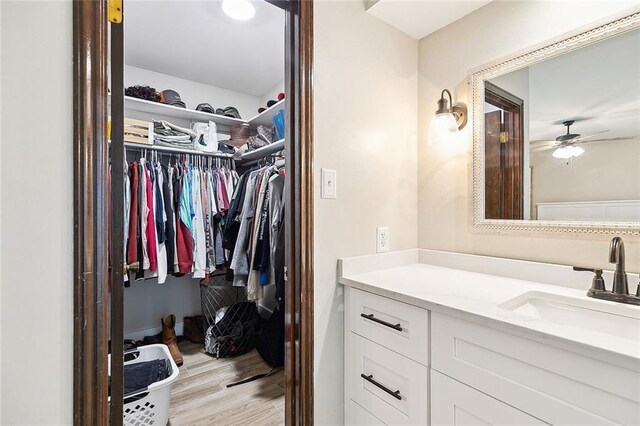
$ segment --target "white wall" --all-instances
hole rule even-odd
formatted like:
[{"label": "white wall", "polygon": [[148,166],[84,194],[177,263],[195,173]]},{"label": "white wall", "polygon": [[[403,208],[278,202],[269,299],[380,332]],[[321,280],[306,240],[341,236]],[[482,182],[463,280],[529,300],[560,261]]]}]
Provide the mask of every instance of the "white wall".
[{"label": "white wall", "polygon": [[155,88],[158,92],[168,89],[173,89],[179,93],[183,101],[189,109],[195,109],[199,103],[209,103],[214,108],[224,108],[227,106],[233,106],[237,108],[240,114],[243,119],[249,119],[257,114],[257,110],[260,105],[260,99],[259,97],[204,84],[128,65],[125,65],[125,88],[134,85],[147,85]]},{"label": "white wall", "polygon": [[[193,279],[187,276],[179,278],[169,276],[164,284],[157,284],[157,280],[153,279],[142,282],[133,281],[130,287],[124,290],[125,309],[124,314],[124,330],[126,338],[140,339],[146,334],[155,334],[161,330],[161,318],[165,317],[170,314],[174,314],[178,322],[182,324],[184,316],[192,316],[201,314],[199,279]],[[180,335],[181,326],[177,330]],[[155,333],[149,330],[154,329]]]},{"label": "white wall", "polygon": [[605,201],[610,200],[640,200],[640,138],[636,139],[595,143],[587,143],[580,145],[585,151],[582,155],[571,160],[558,159],[552,156],[553,149],[543,151],[533,152],[531,156],[531,163],[533,170],[533,196],[534,206],[541,202]]},{"label": "white wall", "polygon": [[72,5],[70,1],[17,2],[1,1],[0,5],[1,15],[1,110],[0,157],[2,202],[0,272],[2,293],[1,318],[2,347],[1,362],[2,415],[0,425],[60,425],[72,423],[73,268],[73,206],[72,63]]},{"label": "white wall", "polygon": [[[607,262],[608,240],[541,238],[533,236],[502,236],[470,233],[469,228],[469,211],[470,155],[447,156],[436,148],[427,145],[428,126],[441,90],[446,87],[454,90],[456,100],[471,104],[466,83],[468,70],[605,17],[615,12],[637,6],[635,1],[548,1],[495,1],[421,40],[419,48],[419,119],[418,168],[418,247],[567,264],[577,264],[608,268],[612,266]],[[640,243],[626,241],[628,270],[640,271]],[[471,122],[463,132],[467,147],[471,145]],[[590,284],[585,280],[585,289]]]},{"label": "white wall", "polygon": [[[417,42],[365,12],[363,2],[314,2],[314,286],[314,388],[315,420],[317,425],[337,425],[343,422],[343,308],[342,291],[336,283],[336,262],[339,257],[375,253],[376,226],[388,226],[390,231],[390,250],[396,250],[416,247],[416,201]],[[320,199],[321,168],[335,169],[337,173],[337,199]]]},{"label": "white wall", "polygon": [[281,92],[285,92],[284,87],[284,78],[283,80],[269,90],[260,97],[260,106],[262,106],[266,107],[269,100],[277,100],[277,94]]}]

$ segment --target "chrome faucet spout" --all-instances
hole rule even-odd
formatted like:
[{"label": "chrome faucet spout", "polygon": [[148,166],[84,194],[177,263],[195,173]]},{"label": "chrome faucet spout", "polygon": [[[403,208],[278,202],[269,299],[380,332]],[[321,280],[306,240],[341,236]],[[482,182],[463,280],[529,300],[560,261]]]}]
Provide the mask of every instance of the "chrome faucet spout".
[{"label": "chrome faucet spout", "polygon": [[614,275],[612,293],[628,295],[628,289],[627,278],[625,268],[625,258],[624,243],[621,237],[614,237],[611,241],[610,245],[609,258],[610,263],[616,264],[616,269]]}]

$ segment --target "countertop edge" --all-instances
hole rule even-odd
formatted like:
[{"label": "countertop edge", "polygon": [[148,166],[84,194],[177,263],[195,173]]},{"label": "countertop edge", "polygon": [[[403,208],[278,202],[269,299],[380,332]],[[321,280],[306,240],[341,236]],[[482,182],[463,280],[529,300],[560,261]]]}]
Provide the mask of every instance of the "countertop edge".
[{"label": "countertop edge", "polygon": [[441,313],[462,320],[489,327],[495,330],[505,332],[545,344],[580,355],[585,356],[609,363],[635,371],[640,371],[640,360],[632,356],[576,341],[552,334],[547,333],[464,310],[430,301],[423,298],[418,298],[399,292],[393,291],[347,277],[342,276],[338,278],[338,283],[347,286],[388,298],[434,312]]}]

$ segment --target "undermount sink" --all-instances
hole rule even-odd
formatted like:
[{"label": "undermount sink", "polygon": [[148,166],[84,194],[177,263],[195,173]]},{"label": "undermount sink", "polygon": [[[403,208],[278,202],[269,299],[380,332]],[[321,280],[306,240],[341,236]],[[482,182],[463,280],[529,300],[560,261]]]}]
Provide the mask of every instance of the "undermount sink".
[{"label": "undermount sink", "polygon": [[601,333],[626,339],[636,342],[640,342],[640,307],[604,301],[578,298],[536,291],[525,293],[499,305],[499,307],[513,312],[525,317],[533,319],[539,319],[580,328],[586,331]]}]

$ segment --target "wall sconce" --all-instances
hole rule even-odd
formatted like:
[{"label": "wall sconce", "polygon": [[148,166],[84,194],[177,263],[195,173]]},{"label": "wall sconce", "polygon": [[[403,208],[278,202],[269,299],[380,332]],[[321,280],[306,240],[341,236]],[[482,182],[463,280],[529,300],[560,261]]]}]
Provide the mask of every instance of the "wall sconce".
[{"label": "wall sconce", "polygon": [[[461,103],[453,104],[450,90],[444,89],[441,94],[441,98],[437,102],[438,108],[431,123],[429,134],[429,144],[438,144],[445,143],[458,134],[460,130],[466,126],[467,122],[467,108],[465,104]],[[449,102],[445,97],[445,93],[449,96]],[[451,108],[448,107],[451,103]]]}]

